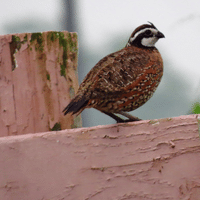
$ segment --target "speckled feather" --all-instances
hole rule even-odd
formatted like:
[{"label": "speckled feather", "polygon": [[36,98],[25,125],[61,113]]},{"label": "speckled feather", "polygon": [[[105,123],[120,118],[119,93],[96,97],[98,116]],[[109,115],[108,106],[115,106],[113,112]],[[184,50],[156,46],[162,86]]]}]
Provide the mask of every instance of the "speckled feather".
[{"label": "speckled feather", "polygon": [[86,108],[93,107],[101,111],[117,113],[122,110],[123,111],[130,111],[135,109],[144,104],[153,94],[160,81],[163,74],[163,62],[160,54],[156,48],[152,48],[145,51],[140,48],[130,46],[109,55],[100,60],[94,67],[87,75],[81,84],[74,100],[76,102],[80,101],[83,97],[88,102],[81,111]]},{"label": "speckled feather", "polygon": [[[87,75],[81,84],[78,91],[76,95],[69,105],[64,109],[65,115],[69,112],[76,113],[77,115],[81,112],[86,108],[90,108],[92,107],[106,113],[118,113],[122,111],[131,111],[139,107],[145,103],[153,94],[161,80],[163,73],[163,61],[161,55],[155,47],[151,48],[143,48],[135,46],[130,45],[126,45],[126,47],[121,50],[111,54],[105,57],[98,62],[91,70]],[[132,35],[136,32],[140,30],[144,25],[135,30]],[[151,27],[151,25],[147,25]]]}]

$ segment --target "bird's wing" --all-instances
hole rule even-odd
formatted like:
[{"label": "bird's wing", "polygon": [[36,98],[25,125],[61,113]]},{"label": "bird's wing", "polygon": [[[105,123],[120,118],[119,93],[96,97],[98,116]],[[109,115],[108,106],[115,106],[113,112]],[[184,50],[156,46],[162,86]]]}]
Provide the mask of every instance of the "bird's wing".
[{"label": "bird's wing", "polygon": [[[162,78],[162,72],[157,70],[162,70],[162,65],[158,62],[162,62],[159,52],[155,49],[158,55],[157,56],[155,51],[153,57],[150,56],[148,51],[143,51],[139,49],[136,52],[135,48],[127,47],[119,51],[111,54],[105,57],[98,62],[91,70],[87,75],[81,84],[77,93],[68,106],[62,111],[66,114],[70,112],[74,114],[78,114],[89,105],[90,108],[93,102],[99,102],[104,101],[121,98],[132,95],[138,95],[141,91],[145,92],[150,84],[152,88],[157,84],[156,80]],[[127,50],[126,48],[131,48]],[[157,59],[158,63],[156,62]]]},{"label": "bird's wing", "polygon": [[141,75],[143,71],[144,66],[146,66],[149,60],[149,56],[145,54],[139,54],[130,48],[128,52],[124,49],[117,52],[111,54],[105,57],[97,63],[93,69],[89,72],[80,86],[79,91],[83,92],[85,96],[87,96],[90,98],[105,98],[104,94],[109,98],[110,95],[118,95],[122,92],[124,93],[127,89],[132,84],[138,79],[139,75]]}]

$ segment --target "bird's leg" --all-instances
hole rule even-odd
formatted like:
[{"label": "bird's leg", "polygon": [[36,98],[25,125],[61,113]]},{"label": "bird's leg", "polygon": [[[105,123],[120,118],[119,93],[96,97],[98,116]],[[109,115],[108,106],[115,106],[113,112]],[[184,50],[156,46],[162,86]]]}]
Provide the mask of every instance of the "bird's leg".
[{"label": "bird's leg", "polygon": [[104,112],[103,113],[109,116],[115,120],[116,120],[117,123],[131,122],[134,121],[138,121],[142,120],[125,112],[122,111],[118,113],[128,118],[127,120],[125,119],[123,119],[112,113]]},{"label": "bird's leg", "polygon": [[127,121],[123,119],[122,119],[116,115],[112,113],[102,112],[105,114],[109,116],[115,120],[116,120],[117,123],[122,123]]},{"label": "bird's leg", "polygon": [[128,118],[130,120],[126,120],[124,121],[128,122],[131,121],[129,122],[134,121],[140,121],[141,119],[137,117],[133,116],[126,112],[122,111],[121,111],[118,113]]}]

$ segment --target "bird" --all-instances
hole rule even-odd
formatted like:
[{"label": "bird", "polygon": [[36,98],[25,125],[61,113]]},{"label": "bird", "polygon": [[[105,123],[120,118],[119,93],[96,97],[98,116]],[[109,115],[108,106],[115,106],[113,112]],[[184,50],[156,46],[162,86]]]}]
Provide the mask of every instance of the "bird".
[{"label": "bird", "polygon": [[[118,51],[110,54],[101,59],[89,72],[81,83],[77,92],[73,99],[70,102],[63,110],[64,115],[69,114],[69,113],[76,116],[80,114],[85,108],[94,108],[116,120],[117,123],[121,123],[142,120],[139,118],[131,115],[127,112],[137,109],[145,103],[151,98],[159,84],[163,75],[163,60],[158,50],[155,46],[155,43],[160,39],[165,37],[163,33],[158,30],[153,23],[149,22],[146,24],[141,25],[133,31],[125,47]],[[121,118],[119,115],[125,116],[128,119]]]}]

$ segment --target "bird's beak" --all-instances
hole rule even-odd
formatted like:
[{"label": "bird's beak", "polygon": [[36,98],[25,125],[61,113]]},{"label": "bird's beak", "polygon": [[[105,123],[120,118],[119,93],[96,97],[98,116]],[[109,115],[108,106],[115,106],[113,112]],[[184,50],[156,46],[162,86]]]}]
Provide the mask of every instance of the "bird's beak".
[{"label": "bird's beak", "polygon": [[164,34],[158,31],[156,35],[157,38],[165,38]]}]

